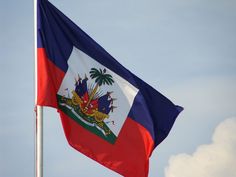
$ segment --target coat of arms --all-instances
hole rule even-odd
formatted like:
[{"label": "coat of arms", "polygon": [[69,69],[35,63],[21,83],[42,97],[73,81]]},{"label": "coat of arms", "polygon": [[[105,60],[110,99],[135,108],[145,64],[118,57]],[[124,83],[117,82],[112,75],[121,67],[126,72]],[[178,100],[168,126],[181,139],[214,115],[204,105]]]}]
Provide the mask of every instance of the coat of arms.
[{"label": "coat of arms", "polygon": [[85,78],[81,78],[78,74],[78,78],[75,79],[75,85],[74,90],[67,90],[68,96],[58,96],[59,108],[69,116],[75,120],[81,125],[85,128],[100,136],[111,143],[115,143],[116,136],[110,129],[106,124],[111,124],[115,125],[115,121],[108,121],[110,112],[113,112],[116,107],[113,104],[116,99],[112,97],[112,91],[104,93],[103,94],[100,88],[104,85],[113,85],[114,81],[111,75],[106,72],[106,69],[100,69],[92,68],[89,73],[91,78],[94,82],[93,84],[87,84],[88,78],[85,73]]}]

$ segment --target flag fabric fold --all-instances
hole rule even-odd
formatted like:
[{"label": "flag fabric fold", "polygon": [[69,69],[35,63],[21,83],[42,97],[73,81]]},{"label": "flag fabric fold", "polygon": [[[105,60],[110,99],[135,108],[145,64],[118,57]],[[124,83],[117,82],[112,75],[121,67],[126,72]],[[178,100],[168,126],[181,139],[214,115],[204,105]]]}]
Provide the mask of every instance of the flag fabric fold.
[{"label": "flag fabric fold", "polygon": [[149,158],[154,148],[164,140],[169,133],[173,125],[178,114],[182,111],[182,107],[177,106],[164,96],[124,67],[73,22],[49,2],[44,0],[38,1],[38,37],[37,35],[38,47],[37,51],[38,55],[37,66],[38,66],[37,91],[37,105],[55,107],[59,112],[67,141],[72,147],[105,166],[126,177],[148,177]]}]

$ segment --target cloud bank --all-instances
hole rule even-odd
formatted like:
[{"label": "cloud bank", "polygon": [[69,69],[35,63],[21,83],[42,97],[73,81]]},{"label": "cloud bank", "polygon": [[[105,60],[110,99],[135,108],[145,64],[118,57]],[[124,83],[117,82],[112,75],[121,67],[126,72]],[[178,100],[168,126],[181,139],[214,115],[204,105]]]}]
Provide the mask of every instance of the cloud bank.
[{"label": "cloud bank", "polygon": [[218,125],[213,135],[211,144],[199,146],[195,152],[191,155],[185,154],[181,154],[171,157],[169,161],[169,166],[165,170],[165,177],[236,177],[236,165],[235,167],[236,161],[236,117],[227,119]]}]

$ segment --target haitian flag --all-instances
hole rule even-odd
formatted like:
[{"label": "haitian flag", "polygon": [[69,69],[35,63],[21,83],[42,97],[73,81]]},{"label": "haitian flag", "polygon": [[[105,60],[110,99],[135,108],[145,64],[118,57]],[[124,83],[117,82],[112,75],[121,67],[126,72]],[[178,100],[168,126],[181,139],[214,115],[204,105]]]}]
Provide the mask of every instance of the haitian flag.
[{"label": "haitian flag", "polygon": [[175,105],[169,100],[120,64],[100,46],[75,24],[47,0],[42,0],[38,2],[37,56],[38,54],[37,67],[37,105],[53,107],[57,109],[60,115],[66,137],[70,145],[75,149],[105,166],[126,177],[148,177],[149,159],[154,148],[166,138],[178,114],[182,111],[181,107]]}]

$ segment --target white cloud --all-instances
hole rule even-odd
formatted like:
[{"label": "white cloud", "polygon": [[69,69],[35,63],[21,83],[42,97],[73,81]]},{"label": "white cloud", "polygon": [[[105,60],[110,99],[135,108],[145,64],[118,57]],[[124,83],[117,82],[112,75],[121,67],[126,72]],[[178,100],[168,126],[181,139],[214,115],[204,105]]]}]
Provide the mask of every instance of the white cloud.
[{"label": "white cloud", "polygon": [[211,144],[199,146],[195,152],[191,155],[185,153],[174,156],[171,157],[169,161],[169,166],[165,170],[165,177],[236,177],[236,170],[235,166],[236,162],[236,135],[235,137],[236,131],[236,117],[227,119],[218,125],[213,135]]}]

